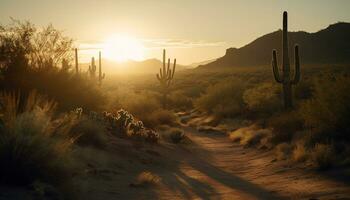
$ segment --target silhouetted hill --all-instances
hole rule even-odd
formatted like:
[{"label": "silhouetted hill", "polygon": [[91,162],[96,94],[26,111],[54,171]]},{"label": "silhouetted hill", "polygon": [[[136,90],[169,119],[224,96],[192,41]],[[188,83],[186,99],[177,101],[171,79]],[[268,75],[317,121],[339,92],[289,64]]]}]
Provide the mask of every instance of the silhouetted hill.
[{"label": "silhouetted hill", "polygon": [[[289,32],[289,50],[291,61],[293,63],[294,53],[294,44],[299,44],[300,48],[300,52],[301,62],[305,64],[339,64],[350,63],[350,23],[344,23],[342,22],[331,25],[325,29],[319,31],[315,33],[309,33],[301,31],[299,32]],[[226,54],[222,57],[210,63],[197,67],[200,69],[204,69],[240,66],[252,66],[267,65],[271,63],[272,49],[278,49],[278,58],[281,59],[282,37],[282,31],[278,29],[278,31],[267,34],[257,39],[244,47],[238,48],[230,48],[226,50]]]}]

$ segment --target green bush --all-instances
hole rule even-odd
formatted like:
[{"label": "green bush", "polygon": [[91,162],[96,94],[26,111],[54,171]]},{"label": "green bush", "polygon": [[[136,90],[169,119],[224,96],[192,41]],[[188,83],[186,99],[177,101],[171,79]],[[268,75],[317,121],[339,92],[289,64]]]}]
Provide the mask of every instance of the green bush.
[{"label": "green bush", "polygon": [[270,83],[262,83],[257,86],[252,88],[245,91],[243,95],[243,99],[247,106],[249,110],[255,114],[270,114],[274,113],[279,110],[280,110],[281,106],[279,92],[280,90],[277,85]]},{"label": "green bush", "polygon": [[214,114],[220,117],[234,117],[242,113],[244,106],[244,102],[242,96],[245,89],[246,85],[243,80],[237,79],[228,80],[222,81],[218,83],[207,88],[206,93],[204,94],[196,100],[195,104],[197,108],[203,111]]},{"label": "green bush", "polygon": [[[350,120],[350,77],[346,76],[339,75],[337,76],[331,76],[318,78],[315,82],[314,85],[313,97],[301,104],[299,112],[304,120],[306,126],[312,129],[318,129],[317,133],[330,137],[337,139],[343,139],[350,140],[349,132],[350,132],[349,126]],[[331,138],[323,138],[327,140]]]},{"label": "green bush", "polygon": [[276,114],[268,119],[267,122],[267,126],[273,129],[273,134],[271,140],[274,144],[277,144],[283,142],[290,142],[293,138],[296,132],[303,129],[303,122],[299,115],[299,113],[294,111],[289,111],[291,112],[284,112]]}]

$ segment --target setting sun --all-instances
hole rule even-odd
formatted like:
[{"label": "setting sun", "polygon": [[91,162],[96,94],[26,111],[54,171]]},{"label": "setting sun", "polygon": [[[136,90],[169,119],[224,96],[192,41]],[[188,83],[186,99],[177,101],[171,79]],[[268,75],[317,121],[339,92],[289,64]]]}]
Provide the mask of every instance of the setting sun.
[{"label": "setting sun", "polygon": [[103,50],[104,48],[104,54],[106,58],[114,61],[123,62],[129,60],[140,60],[144,59],[144,47],[141,42],[137,39],[130,36],[124,35],[115,35],[105,40]]}]

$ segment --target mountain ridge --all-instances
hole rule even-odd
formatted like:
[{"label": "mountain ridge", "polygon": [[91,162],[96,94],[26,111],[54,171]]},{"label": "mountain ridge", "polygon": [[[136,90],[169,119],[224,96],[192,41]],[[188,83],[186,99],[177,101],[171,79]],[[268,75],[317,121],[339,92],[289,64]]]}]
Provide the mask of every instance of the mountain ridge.
[{"label": "mountain ridge", "polygon": [[[294,44],[298,44],[300,47],[300,52],[301,62],[307,64],[337,64],[350,63],[350,23],[344,22],[339,22],[330,25],[326,28],[313,33],[309,33],[304,31],[288,32],[289,42],[289,52],[291,63],[293,63],[294,53]],[[261,36],[241,48],[227,48],[225,55],[207,64],[198,66],[197,69],[223,68],[239,66],[252,66],[269,65],[271,61],[272,50],[276,48],[278,55],[278,59],[280,62],[282,51],[282,29]]]}]

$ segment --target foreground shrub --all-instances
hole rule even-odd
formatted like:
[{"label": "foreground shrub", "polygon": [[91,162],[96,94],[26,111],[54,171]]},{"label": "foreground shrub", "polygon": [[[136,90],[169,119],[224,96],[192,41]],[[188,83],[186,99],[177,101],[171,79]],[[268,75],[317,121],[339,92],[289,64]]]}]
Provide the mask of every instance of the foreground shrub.
[{"label": "foreground shrub", "polygon": [[313,97],[309,100],[305,101],[301,106],[299,111],[305,123],[305,125],[311,129],[317,129],[316,133],[324,135],[323,140],[338,139],[344,139],[350,142],[350,131],[349,127],[350,119],[350,77],[339,75],[335,77],[323,77],[316,80],[314,86]]},{"label": "foreground shrub", "polygon": [[73,43],[72,39],[64,36],[61,31],[57,30],[51,25],[45,27],[37,28],[32,24],[28,22],[21,22],[13,20],[11,24],[4,26],[0,25],[0,84],[2,90],[11,91],[21,91],[22,94],[28,95],[33,89],[48,96],[58,102],[58,109],[66,111],[78,107],[83,107],[89,109],[98,109],[103,105],[104,97],[100,89],[83,74],[77,75],[71,67]]},{"label": "foreground shrub", "polygon": [[324,144],[316,144],[311,154],[311,156],[312,160],[317,167],[322,170],[325,170],[329,168],[333,165],[335,161],[335,157],[334,150],[333,151],[332,145]]},{"label": "foreground shrub", "polygon": [[76,136],[77,137],[76,142],[77,144],[85,146],[93,146],[99,148],[104,148],[108,142],[108,137],[107,133],[106,128],[103,124],[97,121],[89,119],[85,117],[81,118],[78,123],[73,127],[72,131]]},{"label": "foreground shrub", "polygon": [[70,156],[73,139],[69,136],[69,132],[74,122],[74,118],[67,119],[58,118],[54,120],[52,114],[55,104],[34,93],[24,100],[13,94],[4,94],[0,94],[0,159],[1,163],[0,168],[0,182],[20,185],[27,185],[37,180],[58,186],[63,184],[69,181],[72,175],[71,161]]},{"label": "foreground shrub", "polygon": [[156,175],[151,172],[147,171],[140,173],[137,177],[135,183],[131,183],[130,186],[135,187],[145,187],[154,186],[158,184],[161,180],[161,178],[160,177]]},{"label": "foreground shrub", "polygon": [[292,155],[292,159],[297,162],[301,162],[305,161],[308,157],[308,153],[306,149],[304,144],[301,142],[297,142],[299,143],[296,143],[295,147],[294,147]]},{"label": "foreground shrub", "polygon": [[228,80],[222,81],[216,84],[209,87],[206,91],[207,92],[197,99],[195,103],[196,107],[203,111],[214,114],[221,117],[233,117],[238,115],[242,113],[244,106],[244,102],[242,96],[245,89],[246,85],[243,80],[236,79]]},{"label": "foreground shrub", "polygon": [[285,112],[276,114],[268,119],[267,124],[268,127],[273,129],[273,134],[271,140],[272,143],[277,144],[285,142],[290,142],[297,131],[301,130],[303,127],[303,122],[299,115],[298,116],[298,112],[290,111],[292,112]]},{"label": "foreground shrub", "polygon": [[286,143],[280,143],[282,144],[278,144],[275,149],[276,155],[278,160],[283,160],[288,158],[288,157],[292,152],[292,148],[290,144]]},{"label": "foreground shrub", "polygon": [[242,145],[247,146],[254,146],[260,144],[260,143],[263,138],[268,136],[271,135],[271,130],[267,129],[262,129],[255,125],[252,125],[248,127],[241,128],[230,133],[229,136],[230,140],[234,142],[238,142]]}]

